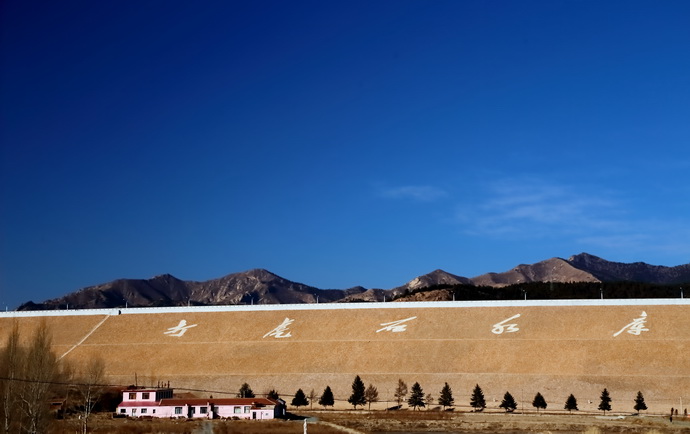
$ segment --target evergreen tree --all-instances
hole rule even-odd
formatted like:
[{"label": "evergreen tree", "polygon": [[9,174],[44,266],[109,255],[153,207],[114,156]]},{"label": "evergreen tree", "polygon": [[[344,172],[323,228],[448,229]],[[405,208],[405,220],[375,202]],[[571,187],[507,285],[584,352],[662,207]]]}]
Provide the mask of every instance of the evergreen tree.
[{"label": "evergreen tree", "polygon": [[506,412],[512,412],[517,408],[517,404],[515,400],[512,395],[508,392],[506,392],[502,401],[500,405],[499,406],[500,408],[504,408]]},{"label": "evergreen tree", "polygon": [[578,410],[577,401],[573,394],[570,394],[565,403],[564,409],[568,410],[570,412],[573,410]]},{"label": "evergreen tree", "polygon": [[267,397],[268,398],[274,400],[275,400],[279,399],[279,395],[277,391],[274,389],[272,389],[268,392]]},{"label": "evergreen tree", "polygon": [[647,408],[643,395],[641,391],[638,391],[635,401],[634,410],[638,413],[638,415],[641,410],[647,410]]},{"label": "evergreen tree", "polygon": [[291,404],[296,407],[305,406],[309,404],[309,402],[305,394],[302,389],[298,389],[293,399],[292,400]]},{"label": "evergreen tree", "polygon": [[408,388],[405,382],[401,379],[399,379],[398,384],[394,392],[394,396],[396,400],[398,407],[400,407],[405,396],[406,396],[408,392]]},{"label": "evergreen tree", "polygon": [[449,407],[454,405],[454,399],[452,395],[452,391],[448,383],[446,382],[440,393],[438,404],[444,407]]},{"label": "evergreen tree", "polygon": [[334,404],[334,397],[330,387],[326,385],[326,387],[318,402],[319,404],[320,405],[325,407],[330,406],[332,407]]},{"label": "evergreen tree", "polygon": [[243,383],[238,392],[237,396],[241,398],[253,398],[256,396],[255,395],[248,383]]},{"label": "evergreen tree", "polygon": [[411,389],[410,397],[408,400],[408,405],[412,406],[414,411],[418,407],[425,407],[424,394],[422,389],[418,382],[415,382]]},{"label": "evergreen tree", "polygon": [[377,388],[371,384],[370,384],[365,391],[364,395],[370,411],[371,403],[378,402],[379,397]]},{"label": "evergreen tree", "polygon": [[545,409],[547,408],[547,404],[543,396],[538,392],[535,396],[532,403],[533,407],[537,408],[538,413],[540,409]]},{"label": "evergreen tree", "polygon": [[603,411],[604,413],[611,410],[611,399],[609,393],[606,388],[602,391],[601,396],[601,398],[600,396],[601,401],[598,407],[598,409]]},{"label": "evergreen tree", "polygon": [[361,378],[357,375],[354,380],[352,384],[352,395],[348,398],[348,402],[356,409],[357,405],[362,405],[366,404],[365,393],[365,386]]},{"label": "evergreen tree", "polygon": [[470,405],[473,407],[474,411],[482,411],[486,406],[484,395],[479,385],[477,384],[474,389],[471,398]]}]

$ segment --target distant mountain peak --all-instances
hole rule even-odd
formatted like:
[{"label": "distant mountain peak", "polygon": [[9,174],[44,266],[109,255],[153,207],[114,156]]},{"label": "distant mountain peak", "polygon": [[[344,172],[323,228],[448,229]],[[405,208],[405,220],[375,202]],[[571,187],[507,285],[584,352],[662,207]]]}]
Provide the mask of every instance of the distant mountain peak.
[{"label": "distant mountain peak", "polygon": [[494,286],[505,286],[517,283],[541,282],[594,282],[599,281],[589,273],[574,266],[560,258],[551,258],[532,264],[521,264],[508,271],[500,273],[489,273],[472,278],[471,280],[475,285]]},{"label": "distant mountain peak", "polygon": [[[172,281],[179,281],[180,279],[170,274],[167,273],[163,274],[157,275],[149,279],[151,281],[165,281],[163,282]],[[125,279],[120,279],[123,280]]]},{"label": "distant mountain peak", "polygon": [[245,274],[252,275],[268,275],[277,277],[277,275],[263,268],[255,268],[246,271]]},{"label": "distant mountain peak", "polygon": [[605,261],[605,260],[597,256],[584,252],[571,256],[566,260],[569,262],[578,262],[599,261]]},{"label": "distant mountain peak", "polygon": [[468,278],[452,274],[440,269],[437,269],[431,272],[413,279],[406,284],[394,290],[407,290],[405,289],[413,290],[431,286],[445,284],[449,285],[464,284],[472,284]]},{"label": "distant mountain peak", "polygon": [[255,268],[242,272],[234,273],[224,277],[235,277],[254,278],[260,280],[272,280],[276,279],[287,280],[265,269],[261,268]]}]

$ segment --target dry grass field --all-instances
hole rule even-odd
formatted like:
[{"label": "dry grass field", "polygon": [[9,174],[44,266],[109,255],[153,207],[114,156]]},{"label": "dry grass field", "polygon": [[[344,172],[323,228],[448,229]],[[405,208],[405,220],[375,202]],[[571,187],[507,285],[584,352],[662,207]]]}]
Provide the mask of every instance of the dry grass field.
[{"label": "dry grass field", "polygon": [[[89,432],[96,434],[243,434],[303,434],[303,421],[278,420],[268,421],[225,421],[221,420],[205,421],[163,420],[151,420],[113,419],[109,417],[99,417],[91,424]],[[79,420],[72,420],[55,421],[48,434],[72,434],[80,430]],[[324,423],[310,423],[308,427],[309,434],[343,434],[343,429]]]},{"label": "dry grass field", "polygon": [[[559,413],[539,414],[467,413],[432,411],[308,411],[299,413],[305,417],[309,417],[307,431],[311,434],[352,434],[415,433],[419,432],[434,433],[517,433],[528,432],[570,434],[580,433],[591,434],[614,433],[640,434],[685,433],[690,432],[690,420],[677,420],[672,423],[665,417],[645,417],[605,418],[591,414],[565,414]],[[301,434],[305,431],[303,421],[297,420],[253,421],[198,421],[113,419],[108,415],[99,415],[91,422],[91,433],[125,433],[136,434],[153,433],[226,434],[230,433],[255,434]],[[48,434],[65,434],[78,432],[80,421],[72,419],[55,422]]]},{"label": "dry grass field", "polygon": [[[543,393],[550,409],[561,410],[568,394],[574,393],[582,411],[596,411],[601,390],[606,386],[611,394],[614,414],[631,414],[636,391],[643,391],[650,413],[666,414],[673,407],[690,404],[690,304],[551,306],[523,305],[519,301],[471,308],[461,303],[395,303],[356,305],[308,305],[281,310],[281,306],[247,308],[212,313],[199,308],[143,313],[133,308],[110,314],[30,317],[0,314],[0,337],[11,328],[12,321],[18,321],[25,339],[39,322],[45,320],[52,331],[56,353],[77,364],[99,355],[106,360],[108,381],[114,384],[131,384],[150,385],[170,381],[172,387],[195,389],[198,396],[234,394],[242,383],[248,382],[257,394],[276,388],[287,401],[298,388],[320,394],[328,384],[336,395],[336,409],[346,409],[353,378],[359,374],[365,383],[377,386],[381,401],[371,408],[382,409],[392,405],[394,387],[400,377],[410,386],[416,381],[436,399],[445,381],[451,385],[459,409],[467,407],[473,385],[481,384],[489,409],[497,409],[505,391],[510,391],[523,410],[532,410],[531,401],[537,391]],[[175,326],[189,327],[175,332]]]},{"label": "dry grass field", "polygon": [[678,421],[671,423],[666,418],[652,417],[601,418],[593,415],[567,414],[540,414],[466,413],[418,411],[402,411],[400,412],[364,412],[358,415],[351,412],[325,412],[313,415],[322,423],[329,423],[363,433],[411,433],[416,432],[449,433],[513,433],[528,432],[551,433],[664,433],[680,433],[690,431],[690,421]]}]

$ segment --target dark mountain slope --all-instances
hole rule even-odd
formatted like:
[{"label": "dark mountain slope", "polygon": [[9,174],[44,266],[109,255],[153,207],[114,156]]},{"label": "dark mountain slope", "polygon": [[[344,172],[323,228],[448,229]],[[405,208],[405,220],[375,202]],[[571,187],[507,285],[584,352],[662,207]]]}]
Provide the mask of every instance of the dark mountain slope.
[{"label": "dark mountain slope", "polygon": [[647,264],[643,262],[627,263],[621,263],[608,261],[593,255],[582,253],[571,257],[567,261],[574,267],[587,272],[594,276],[601,281],[630,281],[663,284],[680,283],[690,281],[690,264],[681,265],[672,267],[652,265]]}]

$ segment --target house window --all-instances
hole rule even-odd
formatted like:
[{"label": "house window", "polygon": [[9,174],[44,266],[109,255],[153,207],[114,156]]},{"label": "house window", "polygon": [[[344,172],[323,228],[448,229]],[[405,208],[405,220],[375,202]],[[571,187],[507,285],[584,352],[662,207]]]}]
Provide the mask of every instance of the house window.
[{"label": "house window", "polygon": [[136,400],[136,393],[129,393],[128,396],[129,396],[129,400]]},{"label": "house window", "polygon": [[143,394],[142,392],[142,399],[144,400],[148,400],[150,398],[150,394],[148,392],[144,392]]},{"label": "house window", "polygon": [[202,406],[201,408],[200,406],[200,412],[201,414],[205,414],[208,413],[208,408],[206,406]]},{"label": "house window", "polygon": [[238,413],[237,414],[241,413],[241,409],[242,411],[241,407],[234,407],[234,413]]},{"label": "house window", "polygon": [[147,413],[147,409],[146,408],[142,408],[141,410],[141,414],[145,414]]},{"label": "house window", "polygon": [[248,413],[250,412],[250,408],[252,407],[248,406],[245,406],[244,409],[244,413]]},{"label": "house window", "polygon": [[156,413],[156,409],[153,409],[152,412],[154,415]]},{"label": "house window", "polygon": [[182,414],[182,407],[175,407],[175,411],[174,409],[175,414],[180,415],[178,414]]},{"label": "house window", "polygon": [[122,408],[121,410],[120,408],[120,413],[124,413],[122,414],[126,413],[126,409]]},{"label": "house window", "polygon": [[136,414],[137,410],[138,409],[134,408],[133,407],[132,412],[133,415]]},{"label": "house window", "polygon": [[193,416],[196,412],[196,408],[195,407],[191,407],[191,413]]}]

